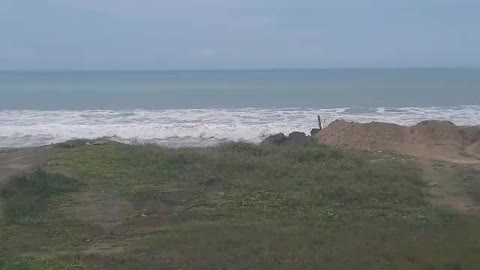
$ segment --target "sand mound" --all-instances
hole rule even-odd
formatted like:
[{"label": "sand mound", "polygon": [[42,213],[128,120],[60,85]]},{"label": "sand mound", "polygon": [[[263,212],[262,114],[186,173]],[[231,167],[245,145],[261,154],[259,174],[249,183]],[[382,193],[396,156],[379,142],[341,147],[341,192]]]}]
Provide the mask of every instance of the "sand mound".
[{"label": "sand mound", "polygon": [[344,147],[371,151],[386,150],[393,150],[404,154],[423,157],[453,159],[464,158],[468,156],[480,158],[480,127],[459,127],[452,123],[447,121],[423,121],[414,126],[409,127],[386,123],[373,122],[364,124],[338,120],[333,122],[316,136],[318,140],[322,143]]},{"label": "sand mound", "polygon": [[404,127],[394,124],[374,122],[363,124],[341,120],[338,120],[333,122],[326,128],[320,132],[318,136],[321,142],[326,144],[343,146],[345,147],[366,150],[373,150],[386,149],[394,146],[398,144],[402,144],[406,138],[407,132]]},{"label": "sand mound", "polygon": [[461,129],[454,125],[453,123],[444,121],[423,121],[414,126],[410,127],[410,140],[415,143],[421,143],[429,145],[450,145],[463,144],[463,136],[461,132]]}]

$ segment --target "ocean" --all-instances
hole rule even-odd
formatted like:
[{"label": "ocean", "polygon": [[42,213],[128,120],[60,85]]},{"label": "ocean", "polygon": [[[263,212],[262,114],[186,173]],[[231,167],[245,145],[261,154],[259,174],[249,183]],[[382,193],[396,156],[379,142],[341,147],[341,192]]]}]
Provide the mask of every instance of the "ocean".
[{"label": "ocean", "polygon": [[460,125],[480,125],[480,68],[436,69],[419,69],[343,69],[287,70],[197,71],[152,71],[0,72],[0,148],[37,146],[50,144],[76,138],[95,138],[107,136],[126,143],[155,143],[170,147],[190,146],[201,147],[231,141],[259,142],[268,135],[280,132],[288,133],[295,130],[308,132],[317,126],[317,114],[327,123],[339,118],[361,122],[380,121],[404,124],[411,124],[428,119],[448,120]]}]

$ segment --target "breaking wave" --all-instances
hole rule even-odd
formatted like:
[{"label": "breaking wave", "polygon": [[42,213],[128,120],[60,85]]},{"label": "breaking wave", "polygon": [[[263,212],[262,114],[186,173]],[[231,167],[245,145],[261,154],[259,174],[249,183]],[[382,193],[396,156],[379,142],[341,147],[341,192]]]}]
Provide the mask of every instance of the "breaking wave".
[{"label": "breaking wave", "polygon": [[336,119],[342,119],[360,122],[380,121],[408,125],[427,119],[447,120],[459,125],[480,125],[480,105],[472,106],[438,107],[368,108],[309,109],[281,108],[207,109],[145,110],[87,110],[71,111],[9,110],[0,111],[0,147],[22,147],[46,145],[77,138],[87,138],[110,137],[125,143],[154,143],[169,147],[193,146],[203,147],[229,141],[259,142],[268,135],[281,132],[288,133],[295,130],[308,132],[317,126],[317,115],[321,115],[324,121],[328,123]]}]

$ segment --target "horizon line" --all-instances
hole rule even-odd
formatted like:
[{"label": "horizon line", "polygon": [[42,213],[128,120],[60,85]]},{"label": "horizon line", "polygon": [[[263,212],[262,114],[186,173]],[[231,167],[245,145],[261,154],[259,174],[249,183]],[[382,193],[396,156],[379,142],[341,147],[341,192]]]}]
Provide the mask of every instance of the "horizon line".
[{"label": "horizon line", "polygon": [[480,69],[480,66],[426,66],[422,67],[333,67],[297,68],[214,68],[182,69],[183,68],[175,69],[164,69],[160,68],[156,69],[126,69],[122,68],[116,69],[90,69],[77,68],[68,69],[70,68],[62,69],[0,69],[0,72],[50,72],[208,72],[231,71],[303,71],[326,70],[402,70],[411,69],[409,70],[418,69],[436,69],[440,70],[455,69]]}]

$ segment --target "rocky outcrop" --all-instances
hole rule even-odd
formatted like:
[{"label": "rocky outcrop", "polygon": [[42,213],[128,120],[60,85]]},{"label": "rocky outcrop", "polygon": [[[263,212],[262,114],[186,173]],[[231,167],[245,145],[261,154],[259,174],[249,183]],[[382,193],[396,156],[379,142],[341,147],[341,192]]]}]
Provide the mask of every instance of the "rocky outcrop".
[{"label": "rocky outcrop", "polygon": [[272,135],[266,138],[262,143],[262,144],[279,145],[280,145],[286,141],[289,138],[282,133],[280,133],[278,134]]},{"label": "rocky outcrop", "polygon": [[308,144],[312,142],[313,141],[311,136],[307,136],[305,133],[301,132],[291,132],[293,133],[289,134],[288,138],[283,144],[283,145],[288,146],[303,146]]},{"label": "rocky outcrop", "polygon": [[263,144],[267,144],[281,146],[303,146],[313,142],[313,138],[311,136],[307,136],[304,132],[291,132],[288,137],[286,136],[282,133],[276,134],[268,137],[261,143]]}]

